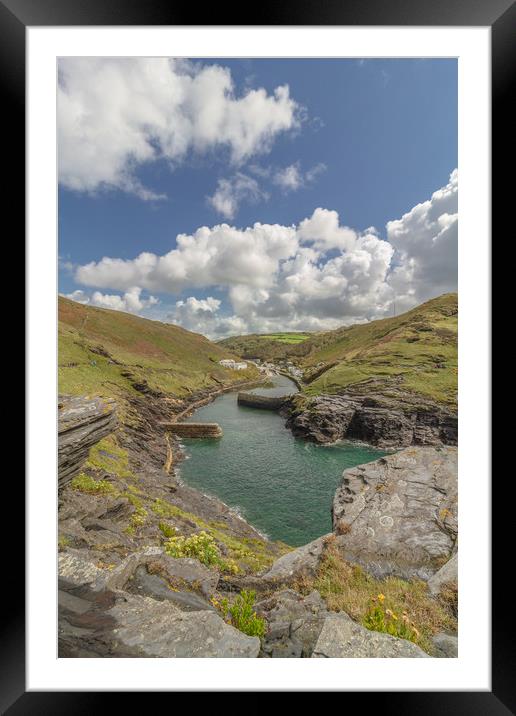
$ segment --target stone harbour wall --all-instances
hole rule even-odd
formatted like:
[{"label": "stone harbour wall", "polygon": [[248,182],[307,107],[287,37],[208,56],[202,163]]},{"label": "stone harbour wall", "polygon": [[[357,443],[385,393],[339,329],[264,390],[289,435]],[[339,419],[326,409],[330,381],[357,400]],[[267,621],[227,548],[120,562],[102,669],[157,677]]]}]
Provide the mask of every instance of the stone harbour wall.
[{"label": "stone harbour wall", "polygon": [[168,431],[180,437],[195,438],[214,438],[221,437],[223,433],[222,429],[218,423],[170,423],[161,423]]},{"label": "stone harbour wall", "polygon": [[237,400],[238,404],[241,405],[262,409],[275,410],[279,410],[288,398],[290,396],[277,396],[273,397],[241,392],[242,393],[238,393]]}]

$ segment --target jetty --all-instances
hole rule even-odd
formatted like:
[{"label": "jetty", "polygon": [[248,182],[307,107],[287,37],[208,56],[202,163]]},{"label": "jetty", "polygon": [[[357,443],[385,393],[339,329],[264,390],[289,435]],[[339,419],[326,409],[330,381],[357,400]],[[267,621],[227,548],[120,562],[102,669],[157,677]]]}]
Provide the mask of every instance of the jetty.
[{"label": "jetty", "polygon": [[289,394],[281,396],[267,396],[244,392],[240,392],[237,396],[237,401],[239,405],[261,409],[272,410],[279,410],[284,403],[291,398]]},{"label": "jetty", "polygon": [[217,423],[174,422],[169,422],[163,421],[159,424],[178,437],[193,438],[217,438],[222,437],[223,433],[221,426]]}]

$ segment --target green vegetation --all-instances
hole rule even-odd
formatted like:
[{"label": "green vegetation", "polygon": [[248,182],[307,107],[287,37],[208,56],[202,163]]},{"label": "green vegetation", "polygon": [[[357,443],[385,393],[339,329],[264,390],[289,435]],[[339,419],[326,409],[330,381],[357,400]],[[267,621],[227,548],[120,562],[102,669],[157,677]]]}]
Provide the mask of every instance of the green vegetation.
[{"label": "green vegetation", "polygon": [[[395,389],[406,390],[452,407],[457,405],[457,341],[458,307],[457,294],[450,293],[431,300],[399,316],[314,334],[280,334],[239,336],[223,340],[219,344],[243,357],[254,357],[273,362],[289,360],[303,370],[306,385],[303,392],[310,397],[324,393],[336,394],[353,387],[367,386],[366,381],[374,380],[384,392]],[[279,340],[280,336],[304,336],[304,340]]]},{"label": "green vegetation", "polygon": [[259,336],[262,340],[268,340],[275,341],[280,343],[293,344],[297,344],[302,342],[306,340],[311,336],[307,333],[275,333],[273,334],[263,334]]},{"label": "green vegetation", "polygon": [[61,550],[65,549],[66,547],[70,546],[71,542],[69,538],[65,535],[59,535],[58,540],[58,549]]},{"label": "green vegetation", "polygon": [[223,598],[219,603],[216,599],[211,602],[220,609],[226,621],[244,633],[250,636],[254,636],[263,637],[266,632],[266,623],[264,618],[258,616],[254,608],[256,594],[254,591],[243,590],[230,605],[228,598]]},{"label": "green vegetation", "polygon": [[110,473],[123,478],[130,478],[134,477],[132,472],[129,467],[129,463],[127,451],[119,446],[116,435],[112,434],[101,440],[90,449],[89,455],[85,467]]},{"label": "green vegetation", "polygon": [[161,532],[166,538],[170,538],[175,536],[177,531],[174,526],[164,521],[159,521],[158,527]]},{"label": "green vegetation", "polygon": [[256,358],[265,361],[277,362],[286,359],[293,354],[299,354],[304,351],[302,347],[312,335],[308,333],[295,333],[281,332],[283,333],[263,334],[254,334],[232,337],[219,341],[218,345],[240,356],[245,359],[251,359]]},{"label": "green vegetation", "polygon": [[202,563],[209,567],[215,566],[226,572],[238,573],[240,569],[234,560],[222,558],[219,548],[215,541],[214,537],[202,530],[199,534],[193,534],[187,537],[183,535],[171,538],[166,541],[164,546],[166,554],[175,558],[188,557],[197,559]]},{"label": "green vegetation", "polygon": [[92,476],[85,473],[81,473],[71,480],[71,487],[75,490],[89,494],[113,494],[115,490],[112,484],[106,480],[95,480]]},{"label": "green vegetation", "polygon": [[208,566],[214,565],[220,559],[220,552],[213,537],[202,530],[201,533],[192,535],[188,537],[183,536],[173,537],[168,540],[165,544],[165,552],[170,556],[175,558],[186,557],[190,557],[198,559],[199,561]]},{"label": "green vegetation", "polygon": [[297,586],[304,594],[316,589],[325,600],[329,609],[335,611],[345,611],[354,619],[368,628],[410,639],[430,654],[431,648],[431,636],[442,631],[455,631],[457,627],[456,590],[451,589],[444,599],[438,600],[431,597],[425,583],[419,580],[406,581],[395,577],[388,577],[382,580],[373,578],[359,566],[350,564],[342,558],[332,535],[327,540],[316,576],[301,578]]},{"label": "green vegetation", "polygon": [[276,557],[293,549],[282,543],[275,543],[279,550],[279,554],[274,555],[271,551],[269,544],[264,540],[256,538],[235,537],[229,533],[225,524],[220,522],[207,522],[195,514],[185,511],[163,499],[157,497],[150,505],[150,509],[160,517],[169,520],[174,520],[177,524],[176,529],[181,530],[192,526],[208,534],[218,543],[223,545],[227,554],[226,562],[230,572],[235,572],[234,564],[237,564],[237,571],[251,572],[256,573],[269,568]]},{"label": "green vegetation", "polygon": [[238,356],[201,335],[190,332],[178,326],[145,319],[131,314],[87,306],[59,297],[59,392],[69,394],[101,394],[120,398],[127,395],[137,395],[141,387],[182,397],[204,388],[219,387],[257,378],[259,372],[251,365],[244,371],[228,371],[219,365],[219,360]]},{"label": "green vegetation", "polygon": [[376,597],[372,597],[370,607],[363,619],[363,625],[370,630],[386,633],[392,636],[409,640],[417,643],[420,637],[420,633],[405,611],[399,617],[385,602],[385,595],[379,593]]},{"label": "green vegetation", "polygon": [[[457,335],[458,311],[456,294],[448,294],[421,305],[402,315],[321,334],[313,341],[314,349],[303,363],[306,379],[309,383],[305,391],[309,396],[324,393],[338,393],[351,386],[373,379],[382,383],[385,389],[396,386],[427,397],[441,403],[455,405],[457,398]],[[321,371],[321,364],[329,366],[327,370],[317,375],[317,370]],[[310,368],[316,375],[310,382]]]}]

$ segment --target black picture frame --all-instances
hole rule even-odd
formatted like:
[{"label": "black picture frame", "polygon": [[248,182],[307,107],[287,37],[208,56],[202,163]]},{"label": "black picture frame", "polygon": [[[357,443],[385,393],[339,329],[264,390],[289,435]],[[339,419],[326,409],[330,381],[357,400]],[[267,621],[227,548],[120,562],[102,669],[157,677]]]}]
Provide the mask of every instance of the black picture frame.
[{"label": "black picture frame", "polygon": [[[21,231],[25,214],[25,128],[25,56],[26,28],[31,26],[172,25],[237,25],[490,26],[492,34],[492,88],[493,230],[503,223],[511,203],[512,183],[501,180],[508,169],[513,172],[514,156],[510,136],[515,114],[508,111],[516,62],[516,6],[512,0],[301,0],[263,0],[252,22],[231,5],[205,5],[201,12],[197,7],[157,0],[0,0],[0,84],[4,106],[10,110],[3,113],[10,145],[15,151],[15,161],[11,162],[3,196]],[[460,692],[346,693],[346,709],[352,697],[367,698],[366,706],[381,709],[383,713],[410,714],[445,714],[498,715],[516,713],[516,668],[514,656],[513,599],[506,594],[510,587],[503,569],[504,551],[504,525],[511,524],[512,501],[506,492],[515,489],[505,481],[503,488],[493,489],[493,504],[497,517],[493,519],[492,644],[492,692]],[[23,594],[24,570],[19,537],[15,548],[10,548],[9,580],[14,585],[9,609],[5,609],[1,641],[0,712],[12,714],[90,714],[103,709],[120,708],[120,694],[87,692],[25,692],[25,614]],[[13,488],[15,504],[21,505],[24,500],[23,482],[20,478]],[[141,694],[130,694],[133,709],[137,705]]]}]

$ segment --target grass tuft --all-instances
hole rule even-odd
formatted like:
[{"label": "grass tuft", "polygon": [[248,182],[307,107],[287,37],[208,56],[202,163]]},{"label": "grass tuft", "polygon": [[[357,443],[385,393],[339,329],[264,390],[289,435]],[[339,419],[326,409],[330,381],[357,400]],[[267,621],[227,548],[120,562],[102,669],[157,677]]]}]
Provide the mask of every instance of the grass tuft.
[{"label": "grass tuft", "polygon": [[71,484],[72,489],[88,494],[96,495],[107,494],[113,494],[115,490],[112,484],[105,480],[96,480],[91,476],[85,473],[81,473],[72,479]]},{"label": "grass tuft", "polygon": [[266,632],[266,623],[263,617],[258,616],[254,608],[256,597],[255,591],[251,590],[243,590],[234,600],[231,604],[226,597],[219,601],[212,598],[212,603],[219,608],[227,622],[244,633],[250,636],[254,636],[263,637]]},{"label": "grass tuft", "polygon": [[297,588],[303,593],[308,593],[314,589],[320,592],[330,610],[346,612],[356,621],[369,628],[410,639],[424,650],[431,654],[431,637],[441,631],[457,631],[457,615],[450,602],[432,598],[425,583],[419,580],[406,581],[392,576],[382,579],[376,579],[363,570],[359,565],[351,564],[342,558],[335,543],[335,537],[330,537],[326,543],[317,573],[314,577],[306,577],[298,579]]}]

